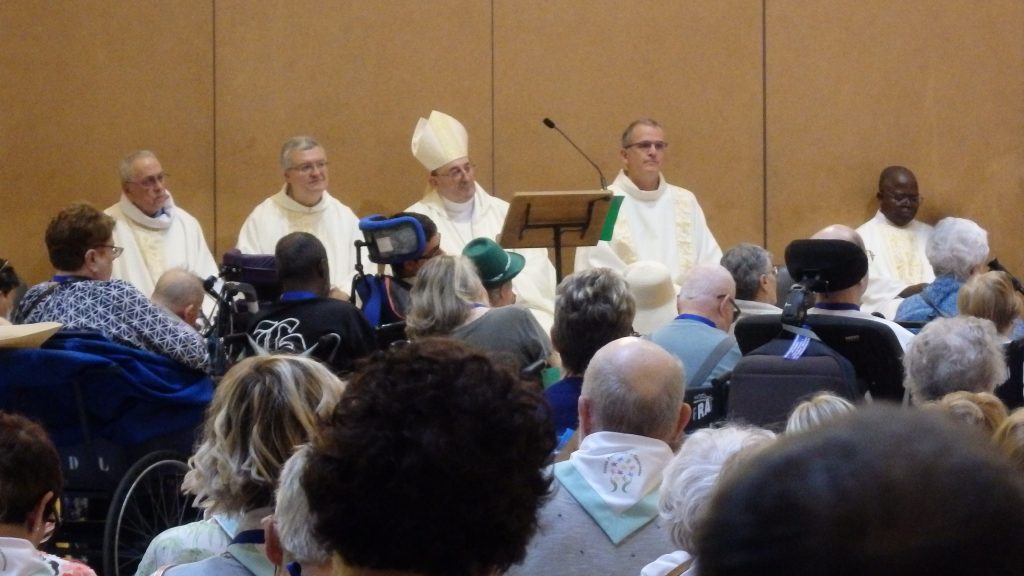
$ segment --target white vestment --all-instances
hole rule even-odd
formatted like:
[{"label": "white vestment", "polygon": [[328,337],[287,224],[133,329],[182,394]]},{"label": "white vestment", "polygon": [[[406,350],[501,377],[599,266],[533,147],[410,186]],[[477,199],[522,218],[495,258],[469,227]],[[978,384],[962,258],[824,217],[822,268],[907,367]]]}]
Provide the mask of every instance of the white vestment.
[{"label": "white vestment", "polygon": [[353,211],[325,191],[320,201],[315,206],[307,207],[297,202],[286,193],[287,184],[279,192],[260,203],[246,219],[240,232],[237,247],[242,252],[248,254],[274,254],[277,242],[286,235],[293,232],[307,232],[317,237],[324,245],[329,263],[331,284],[346,292],[350,292],[355,271],[356,254],[355,241],[363,239],[358,227],[359,221]]},{"label": "white vestment", "polygon": [[113,244],[124,248],[123,255],[113,261],[112,278],[128,281],[149,298],[152,294],[157,281],[164,271],[173,268],[183,268],[202,278],[218,274],[218,265],[211,254],[199,222],[185,211],[175,206],[170,195],[161,215],[150,217],[143,213],[122,194],[120,201],[104,211],[117,221],[112,233]]},{"label": "white vestment", "polygon": [[[471,220],[467,222],[456,222],[449,216],[443,200],[436,190],[429,190],[421,200],[409,207],[405,211],[424,214],[436,223],[441,239],[441,248],[446,254],[460,255],[465,245],[475,238],[482,237],[494,239],[500,234],[509,206],[508,202],[489,194],[477,183]],[[555,271],[545,248],[509,250],[524,255],[526,262],[524,269],[511,281],[519,303],[529,308],[547,333],[553,324],[555,284]]]},{"label": "white vestment", "polygon": [[653,191],[641,191],[624,172],[620,172],[609,188],[615,195],[623,197],[611,242],[601,240],[596,247],[576,249],[575,271],[598,267],[608,267],[623,273],[627,265],[640,260],[653,260],[668,266],[674,283],[678,286],[683,276],[697,264],[718,264],[722,256],[721,249],[707,225],[705,216],[693,192],[671,185],[661,175],[658,189]]},{"label": "white vestment", "polygon": [[907,286],[932,282],[935,278],[933,270],[927,258],[925,250],[933,228],[915,219],[903,227],[894,226],[879,210],[872,219],[857,228],[869,253],[869,283],[861,303],[862,309],[868,312],[879,312],[892,319],[901,300],[898,296]]}]

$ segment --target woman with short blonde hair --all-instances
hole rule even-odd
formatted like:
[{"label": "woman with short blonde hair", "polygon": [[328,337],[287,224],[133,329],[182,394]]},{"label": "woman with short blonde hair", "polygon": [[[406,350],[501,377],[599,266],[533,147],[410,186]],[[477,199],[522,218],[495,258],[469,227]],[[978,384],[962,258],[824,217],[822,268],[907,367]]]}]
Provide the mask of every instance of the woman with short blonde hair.
[{"label": "woman with short blonde hair", "polygon": [[1009,336],[1013,329],[1013,324],[1021,315],[1021,306],[1009,275],[1002,271],[991,271],[973,276],[966,281],[959,291],[957,298],[958,310],[960,314],[984,318],[992,321],[1000,335]]},{"label": "woman with short blonde hair", "polygon": [[[296,447],[312,440],[322,418],[331,414],[345,387],[327,368],[314,360],[297,356],[273,355],[247,358],[231,368],[220,382],[207,412],[200,443],[192,457],[182,487],[183,491],[195,496],[196,505],[207,510],[207,519],[167,530],[159,535],[149,546],[137,573],[147,575],[163,565],[195,562],[206,558],[222,560],[234,538],[241,533],[261,529],[260,520],[273,511],[275,488],[283,465]],[[185,564],[166,573],[171,576],[180,571],[187,573],[199,565]],[[211,568],[199,572],[218,573]]]}]

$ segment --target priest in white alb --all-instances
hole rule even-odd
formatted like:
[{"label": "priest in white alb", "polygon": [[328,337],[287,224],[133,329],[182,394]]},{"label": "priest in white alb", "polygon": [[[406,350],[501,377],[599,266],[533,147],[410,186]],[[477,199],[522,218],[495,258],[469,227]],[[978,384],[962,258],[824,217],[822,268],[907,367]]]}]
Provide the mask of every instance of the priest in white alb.
[{"label": "priest in white alb", "polygon": [[[429,172],[425,196],[405,211],[425,214],[436,223],[441,237],[441,248],[447,254],[459,254],[472,239],[484,237],[494,240],[501,232],[509,206],[508,202],[487,193],[475,180],[474,166],[469,157],[467,131],[460,122],[444,113],[432,111],[428,119],[420,118],[413,134],[411,145],[413,155]],[[544,248],[509,250],[524,255],[526,262],[524,270],[511,281],[518,302],[529,308],[545,330],[549,330],[553,322],[555,286],[555,271]]]},{"label": "priest in white alb", "polygon": [[596,247],[577,249],[575,270],[597,267],[607,267],[623,272],[628,265],[641,260],[657,261],[667,266],[677,287],[689,269],[701,264],[718,264],[723,253],[709,228],[704,214],[694,194],[688,190],[667,183],[661,171],[668,145],[662,127],[653,119],[641,119],[631,123],[622,134],[620,154],[624,167],[609,187],[614,194],[623,198],[611,241],[600,241]]},{"label": "priest in white alb", "polygon": [[891,319],[902,299],[917,293],[936,278],[925,253],[925,249],[932,232],[933,227],[915,219],[921,201],[916,178],[910,170],[901,166],[888,166],[880,174],[878,195],[879,209],[873,218],[859,227],[857,231],[862,238],[869,255],[869,285],[863,297],[862,308],[869,312],[878,312]]},{"label": "priest in white alb", "polygon": [[114,245],[123,248],[123,255],[113,261],[112,277],[130,282],[146,296],[151,296],[160,277],[167,269],[180,268],[204,278],[218,273],[218,267],[206,242],[201,225],[194,217],[175,204],[170,192],[165,186],[168,177],[154,153],[148,150],[140,150],[129,155],[120,162],[119,169],[122,191],[119,201],[104,211],[116,221],[112,237]]},{"label": "priest in white alb", "polygon": [[260,203],[246,219],[240,232],[237,247],[241,252],[249,254],[274,254],[277,241],[291,232],[305,232],[316,236],[326,248],[332,286],[332,296],[346,298],[354,277],[356,257],[355,241],[362,239],[358,219],[352,210],[328,193],[328,162],[324,148],[311,136],[298,136],[285,142],[279,155],[285,183],[279,192]]}]

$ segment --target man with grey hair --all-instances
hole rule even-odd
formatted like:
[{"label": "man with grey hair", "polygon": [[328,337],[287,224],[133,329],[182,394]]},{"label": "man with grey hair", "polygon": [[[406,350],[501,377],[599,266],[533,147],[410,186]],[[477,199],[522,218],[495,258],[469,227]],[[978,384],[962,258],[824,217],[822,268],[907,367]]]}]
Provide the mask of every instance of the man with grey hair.
[{"label": "man with grey hair", "polygon": [[734,338],[727,333],[739,312],[736,303],[736,284],[728,270],[719,264],[696,266],[685,276],[677,298],[677,310],[679,314],[673,321],[650,335],[650,340],[662,347],[680,359],[686,368],[688,386],[693,387],[703,386],[731,371],[742,355]]},{"label": "man with grey hair", "polygon": [[112,234],[113,244],[124,249],[121,257],[114,260],[111,277],[128,281],[148,297],[152,295],[157,282],[163,273],[172,268],[182,268],[201,277],[216,275],[218,268],[205,239],[201,225],[194,217],[176,205],[166,185],[168,176],[155,154],[148,150],[139,150],[121,159],[118,168],[122,193],[118,202],[104,211],[117,221]]},{"label": "man with grey hair", "polygon": [[509,569],[508,575],[559,574],[565,576],[581,576],[593,574],[637,574],[648,561],[674,549],[667,524],[658,518],[657,504],[663,471],[681,442],[684,428],[690,418],[690,408],[683,400],[685,391],[683,368],[677,359],[653,343],[634,337],[625,337],[608,343],[595,354],[585,372],[579,405],[580,447],[567,460],[554,465],[555,486],[552,496],[539,513],[539,531],[530,544],[524,562]]},{"label": "man with grey hair", "polygon": [[609,267],[623,272],[628,264],[642,260],[658,261],[668,267],[674,283],[680,284],[684,275],[694,266],[719,262],[722,252],[708,225],[704,214],[694,194],[686,189],[668,184],[661,171],[668,147],[663,128],[653,119],[643,118],[631,122],[622,133],[620,155],[623,167],[608,189],[623,199],[611,241],[602,241],[595,247],[577,249],[576,270],[600,266]]},{"label": "man with grey hair", "polygon": [[973,275],[983,271],[989,256],[989,248],[987,232],[974,222],[966,219],[949,217],[938,221],[927,245],[926,254],[935,274],[935,280],[919,293],[907,298],[900,304],[895,317],[896,320],[926,322],[939,317],[951,317],[958,314],[957,299],[960,287]]},{"label": "man with grey hair", "polygon": [[163,273],[159,279],[150,299],[193,328],[200,329],[198,322],[206,294],[203,285],[203,281],[196,275],[182,268],[172,268]]},{"label": "man with grey hair", "polygon": [[319,238],[326,248],[331,272],[332,295],[347,298],[342,292],[349,290],[355,273],[355,241],[362,239],[358,219],[351,209],[328,193],[328,161],[324,148],[311,136],[298,136],[290,139],[283,144],[280,154],[280,162],[285,183],[279,192],[260,203],[246,219],[240,232],[237,247],[242,253],[259,254],[273,254],[278,240],[294,231],[308,232]]},{"label": "man with grey hair", "polygon": [[740,310],[740,318],[747,316],[761,314],[781,314],[782,310],[776,305],[777,291],[778,269],[773,265],[771,253],[759,246],[749,243],[742,243],[726,251],[720,262],[731,274],[736,284],[736,303]]},{"label": "man with grey hair", "polygon": [[[807,312],[811,314],[831,315],[865,319],[882,323],[889,327],[899,341],[905,351],[914,335],[894,322],[872,315],[860,309],[861,301],[869,280],[869,273],[866,273],[860,280],[851,286],[843,286],[829,292],[816,293],[817,298],[815,306]],[[822,240],[840,240],[853,243],[863,251],[864,247],[863,241],[858,233],[853,229],[844,225],[830,225],[814,234],[811,239]]]},{"label": "man with grey hair", "polygon": [[1002,341],[991,321],[969,316],[960,316],[951,318],[941,318],[928,323],[914,339],[904,357],[905,387],[909,389],[915,404],[939,400],[946,394],[957,391],[980,392],[992,392],[1008,378],[1008,371],[1003,352]]},{"label": "man with grey hair", "polygon": [[274,514],[263,519],[265,550],[266,555],[273,565],[283,568],[290,574],[301,574],[305,576],[331,575],[331,554],[317,540],[313,532],[313,519],[310,513],[310,504],[301,483],[310,451],[309,445],[303,445],[286,461],[282,469],[277,491]]}]

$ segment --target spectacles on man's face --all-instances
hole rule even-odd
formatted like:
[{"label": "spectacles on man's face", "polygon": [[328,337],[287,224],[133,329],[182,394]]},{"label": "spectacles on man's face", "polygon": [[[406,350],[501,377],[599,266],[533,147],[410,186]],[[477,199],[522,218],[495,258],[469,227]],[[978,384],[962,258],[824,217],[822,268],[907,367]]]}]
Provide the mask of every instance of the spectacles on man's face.
[{"label": "spectacles on man's face", "polygon": [[726,294],[722,294],[715,297],[720,300],[723,299],[728,299],[732,307],[733,312],[733,316],[731,322],[735,322],[739,317],[741,313],[741,310],[736,303],[735,298],[730,295]]},{"label": "spectacles on man's face", "polygon": [[328,160],[320,160],[322,161],[311,162],[289,167],[288,170],[296,171],[304,176],[308,176],[312,174],[316,171],[326,171],[328,164]]},{"label": "spectacles on man's face", "polygon": [[645,140],[638,142],[632,143],[625,146],[626,149],[633,148],[637,148],[641,150],[647,150],[652,147],[658,151],[663,151],[668,147],[668,143],[664,141],[653,141]]},{"label": "spectacles on man's face", "polygon": [[170,175],[165,172],[160,172],[160,173],[146,177],[141,180],[135,181],[130,180],[129,182],[140,186],[147,189],[161,188]]},{"label": "spectacles on man's face", "polygon": [[123,254],[124,248],[119,246],[102,244],[103,245],[97,245],[92,248],[107,248],[111,249],[112,259],[116,259]]},{"label": "spectacles on man's face", "polygon": [[471,163],[467,163],[461,166],[455,166],[445,172],[439,172],[435,171],[432,175],[439,177],[446,177],[455,180],[464,176],[468,178],[470,177],[475,167],[475,165]]}]

